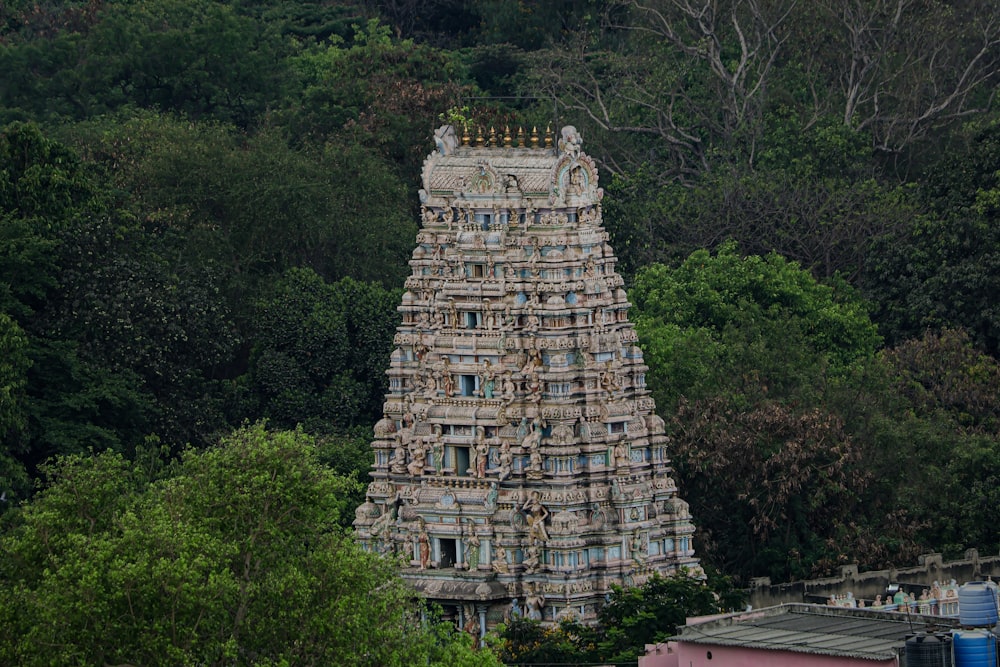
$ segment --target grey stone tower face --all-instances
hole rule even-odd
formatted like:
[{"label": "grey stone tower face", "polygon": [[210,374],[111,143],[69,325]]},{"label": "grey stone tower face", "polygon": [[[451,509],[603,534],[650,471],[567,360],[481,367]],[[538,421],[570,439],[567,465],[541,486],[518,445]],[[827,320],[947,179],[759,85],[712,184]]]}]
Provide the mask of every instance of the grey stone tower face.
[{"label": "grey stone tower face", "polygon": [[668,457],[668,439],[645,384],[646,368],[628,312],[628,302],[602,222],[598,173],[573,127],[564,127],[559,140],[498,140],[503,146],[469,146],[447,125],[436,132],[438,147],[423,164],[422,227],[412,256],[390,368],[384,418],[375,426],[373,480],[355,521],[358,540],[369,550],[402,555],[405,577],[421,595],[436,602],[468,629],[481,632],[514,613],[551,623],[571,614],[586,622],[594,620],[612,585],[639,585],[655,573],[667,575],[683,567],[699,572],[690,541],[693,530],[686,503],[677,497]]}]

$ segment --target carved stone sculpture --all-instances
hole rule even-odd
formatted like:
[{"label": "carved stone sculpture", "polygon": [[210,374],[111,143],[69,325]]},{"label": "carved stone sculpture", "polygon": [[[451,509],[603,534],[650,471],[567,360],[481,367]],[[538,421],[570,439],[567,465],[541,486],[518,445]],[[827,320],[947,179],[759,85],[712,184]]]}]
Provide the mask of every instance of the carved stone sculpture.
[{"label": "carved stone sculpture", "polygon": [[524,554],[523,565],[527,574],[533,574],[538,570],[540,563],[540,551],[538,547],[531,543],[528,543],[523,550]]},{"label": "carved stone sculpture", "polygon": [[422,475],[426,464],[426,450],[421,439],[417,437],[411,449],[411,461],[407,466],[407,470],[411,476],[418,476]]},{"label": "carved stone sculpture", "polygon": [[[595,161],[583,152],[580,132],[568,127],[540,138],[537,132],[485,133],[482,144],[444,127],[435,134],[436,149],[426,159],[419,189],[420,229],[401,300],[382,419],[374,426],[372,481],[355,517],[356,539],[369,552],[410,552],[401,575],[429,600],[467,611],[460,622],[496,624],[517,597],[524,612],[550,626],[571,609],[584,624],[595,623],[612,585],[639,585],[655,573],[700,572],[689,545],[694,530],[686,505],[677,496],[669,465],[671,444],[644,380],[648,372],[628,313],[630,307],[602,219],[602,193]],[[546,613],[545,596],[559,599],[559,614]]]},{"label": "carved stone sculpture", "polygon": [[466,538],[465,545],[466,566],[470,570],[476,570],[479,565],[481,541],[474,531]]},{"label": "carved stone sculpture", "polygon": [[513,455],[511,451],[509,443],[503,440],[497,453],[497,469],[498,481],[502,482],[511,476],[513,464]]},{"label": "carved stone sculpture", "polygon": [[543,609],[545,605],[545,598],[538,586],[537,582],[529,582],[525,599],[525,605],[528,618],[537,621],[541,621],[543,617]]},{"label": "carved stone sculpture", "polygon": [[402,436],[397,433],[395,438],[396,444],[391,464],[391,471],[397,474],[402,474],[406,472],[406,463],[407,451],[402,442]]},{"label": "carved stone sculpture", "polygon": [[419,519],[418,521],[416,534],[414,538],[418,558],[419,568],[424,571],[430,567],[430,539],[426,529],[426,524],[423,519]]},{"label": "carved stone sculpture", "polygon": [[528,534],[529,540],[541,542],[547,542],[549,538],[545,525],[545,520],[549,517],[549,512],[545,506],[541,503],[538,491],[532,491],[522,508],[526,515],[526,520],[528,527]]},{"label": "carved stone sculpture", "polygon": [[506,550],[500,543],[495,545],[492,561],[492,569],[499,574],[509,574],[509,567]]},{"label": "carved stone sculpture", "polygon": [[615,444],[613,451],[614,463],[616,470],[623,471],[630,466],[630,460],[627,447],[625,443],[620,441]]}]

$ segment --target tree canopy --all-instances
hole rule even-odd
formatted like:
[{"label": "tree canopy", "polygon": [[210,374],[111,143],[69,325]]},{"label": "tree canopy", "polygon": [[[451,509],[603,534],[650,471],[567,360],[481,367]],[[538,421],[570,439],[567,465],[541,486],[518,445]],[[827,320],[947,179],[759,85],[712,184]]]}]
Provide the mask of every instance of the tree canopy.
[{"label": "tree canopy", "polygon": [[0,450],[0,515],[32,498],[34,482],[92,452],[127,468],[156,440],[173,456],[209,448],[244,423],[261,420],[316,436],[323,461],[344,475],[365,475],[364,440],[381,413],[396,307],[417,230],[419,171],[435,126],[449,119],[481,124],[576,125],[601,170],[604,220],[630,293],[657,403],[670,431],[678,482],[699,524],[697,552],[732,575],[786,578],[821,574],[850,559],[867,566],[907,563],[924,550],[1000,549],[1000,535],[980,508],[992,506],[998,457],[996,364],[1000,348],[998,201],[1000,26],[989,2],[682,0],[562,0],[270,2],[14,0],[0,5]]},{"label": "tree canopy", "polygon": [[615,587],[607,604],[601,609],[597,624],[589,628],[573,618],[565,619],[554,628],[543,628],[538,621],[517,617],[500,629],[496,639],[501,658],[507,663],[530,665],[634,663],[645,652],[645,645],[662,641],[674,636],[689,616],[730,612],[743,606],[745,599],[742,592],[734,588],[730,578],[716,575],[709,576],[707,581],[693,577],[683,571],[671,577],[654,576],[640,586],[628,588]]},{"label": "tree canopy", "polygon": [[350,511],[347,494],[355,482],[338,476],[318,462],[314,441],[300,431],[271,432],[261,424],[241,428],[207,451],[187,450],[175,464],[161,465],[154,448],[132,461],[112,452],[61,457],[44,469],[48,482],[0,538],[5,556],[0,566],[3,634],[0,657],[9,664],[203,664],[496,665],[488,652],[474,653],[467,642],[422,624],[414,598],[394,573],[394,564],[362,550],[339,525],[339,518]]}]

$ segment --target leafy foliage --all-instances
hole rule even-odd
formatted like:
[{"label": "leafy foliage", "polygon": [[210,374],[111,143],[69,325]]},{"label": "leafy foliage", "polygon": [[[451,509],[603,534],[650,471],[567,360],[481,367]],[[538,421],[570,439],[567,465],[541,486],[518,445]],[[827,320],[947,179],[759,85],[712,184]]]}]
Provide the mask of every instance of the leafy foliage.
[{"label": "leafy foliage", "polygon": [[755,392],[783,399],[806,391],[823,374],[842,375],[852,364],[873,354],[880,339],[862,303],[845,283],[836,283],[836,288],[817,282],[809,273],[778,255],[741,257],[732,243],[722,245],[714,256],[704,250],[696,251],[677,269],[655,264],[641,271],[630,294],[637,308],[636,325],[651,368],[658,405],[668,409],[682,396],[695,399],[716,392],[725,385],[736,394],[752,400]]},{"label": "leafy foliage", "polygon": [[269,432],[260,424],[240,429],[205,452],[188,451],[175,467],[154,473],[113,453],[64,457],[46,469],[50,484],[16,518],[16,525],[1,538],[5,555],[0,571],[4,634],[0,647],[4,661],[17,664],[96,663],[259,664],[325,663],[345,665],[442,663],[444,656],[455,656],[455,664],[495,665],[487,652],[477,655],[449,634],[429,634],[415,618],[418,612],[390,563],[360,550],[338,526],[353,482],[333,474],[317,462],[313,442],[301,432]]},{"label": "leafy foliage", "polygon": [[305,269],[292,269],[277,283],[259,307],[254,338],[258,341],[251,360],[250,381],[262,415],[285,427],[303,424],[314,433],[329,433],[360,425],[369,426],[379,419],[387,384],[384,374],[397,322],[394,309],[401,295],[398,291],[389,292],[379,287],[346,279],[328,285],[317,274]]},{"label": "leafy foliage", "polygon": [[743,596],[726,577],[710,576],[707,582],[693,578],[686,571],[670,577],[655,576],[642,585],[626,589],[615,587],[607,603],[601,610],[597,626],[586,626],[574,619],[566,619],[554,628],[544,628],[536,621],[515,617],[499,633],[500,655],[504,662],[524,665],[589,664],[612,664],[633,663],[643,654],[646,644],[662,641],[674,635],[688,617],[730,611],[743,605]]},{"label": "leafy foliage", "polygon": [[[397,296],[414,236],[419,168],[442,111],[502,124],[515,113],[531,122],[576,125],[601,168],[605,220],[636,303],[652,389],[674,435],[679,480],[703,527],[698,551],[742,575],[800,576],[855,559],[866,565],[904,564],[922,550],[992,549],[1000,540],[984,508],[995,505],[997,309],[998,126],[995,105],[1000,41],[989,3],[849,4],[839,0],[761,2],[372,0],[280,2],[14,0],[0,5],[0,389],[0,490],[23,499],[46,457],[110,449],[135,459],[151,437],[172,452],[209,445],[244,420],[261,418],[321,435],[321,456],[344,474],[365,475],[365,428],[378,418]],[[588,651],[580,633],[565,641]]]},{"label": "leafy foliage", "polygon": [[874,317],[891,333],[890,340],[896,342],[921,335],[925,328],[962,328],[969,332],[977,343],[995,356],[1000,348],[1000,314],[994,296],[1000,288],[1000,239],[996,222],[1000,214],[996,194],[1000,189],[996,160],[1000,152],[1000,130],[993,127],[978,131],[968,143],[968,151],[944,158],[935,170],[940,172],[925,185],[930,209],[923,215],[914,217],[901,237],[880,238],[868,264],[867,290],[874,295],[878,307]]}]

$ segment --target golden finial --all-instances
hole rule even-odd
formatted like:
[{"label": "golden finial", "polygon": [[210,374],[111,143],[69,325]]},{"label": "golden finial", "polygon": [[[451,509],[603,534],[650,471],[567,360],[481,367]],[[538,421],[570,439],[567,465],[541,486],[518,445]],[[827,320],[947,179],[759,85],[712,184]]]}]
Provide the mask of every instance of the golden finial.
[{"label": "golden finial", "polygon": [[537,130],[537,126],[533,126],[530,140],[532,148],[537,148],[539,143],[539,138]]},{"label": "golden finial", "polygon": [[522,147],[526,146],[525,134],[523,126],[519,126],[517,130],[516,139],[516,146]]},{"label": "golden finial", "polygon": [[491,126],[490,129],[488,145],[490,147],[495,147],[498,145],[496,132],[494,126]]},{"label": "golden finial", "polygon": [[482,127],[477,125],[476,132],[476,147],[484,147],[485,141],[483,134]]},{"label": "golden finial", "polygon": [[550,125],[547,125],[544,140],[544,144],[546,148],[551,148],[553,144],[553,139],[551,127]]},{"label": "golden finial", "polygon": [[505,128],[504,135],[503,139],[505,147],[512,147],[512,139],[509,126],[508,124]]},{"label": "golden finial", "polygon": [[469,132],[469,125],[467,122],[463,124],[463,132],[461,140],[463,146],[470,146],[471,138]]}]

